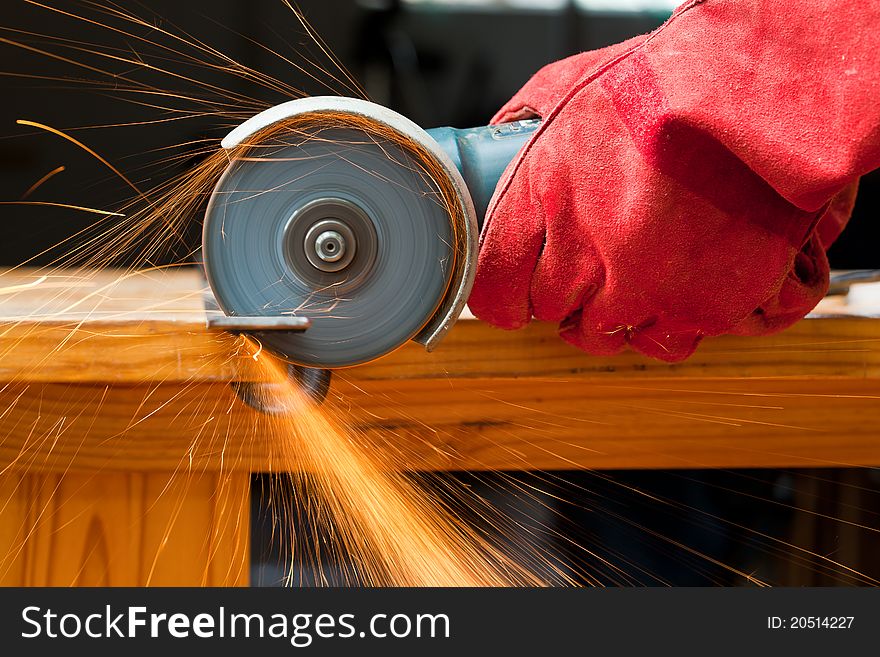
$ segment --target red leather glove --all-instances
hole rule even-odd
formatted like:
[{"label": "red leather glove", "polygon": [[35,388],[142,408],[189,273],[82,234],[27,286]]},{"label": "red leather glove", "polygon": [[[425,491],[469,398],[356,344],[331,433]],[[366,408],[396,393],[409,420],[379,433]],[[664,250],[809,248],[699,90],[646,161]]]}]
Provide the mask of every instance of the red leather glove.
[{"label": "red leather glove", "polygon": [[806,0],[786,4],[767,0],[706,0],[686,2],[655,32],[603,50],[582,54],[545,67],[496,115],[494,123],[540,116],[544,124],[506,171],[492,201],[482,235],[477,278],[469,304],[476,316],[501,328],[520,328],[534,318],[559,322],[563,339],[599,356],[619,352],[627,343],[642,353],[673,362],[688,357],[702,337],[726,333],[763,334],[783,329],[808,313],[828,289],[826,250],[846,223],[852,209],[858,177],[880,165],[880,3]]}]

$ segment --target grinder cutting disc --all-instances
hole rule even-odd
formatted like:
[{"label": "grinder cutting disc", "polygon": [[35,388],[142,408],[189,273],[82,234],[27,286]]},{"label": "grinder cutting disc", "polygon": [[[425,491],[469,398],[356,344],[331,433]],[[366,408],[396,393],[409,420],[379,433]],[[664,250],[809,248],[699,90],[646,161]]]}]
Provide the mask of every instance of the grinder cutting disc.
[{"label": "grinder cutting disc", "polygon": [[452,280],[457,244],[451,217],[439,197],[436,183],[429,178],[411,150],[364,127],[362,120],[347,123],[341,114],[329,122],[298,122],[287,131],[283,123],[274,124],[269,136],[249,138],[250,148],[240,146],[211,196],[204,223],[203,252],[207,277],[220,307],[230,316],[302,315],[312,320],[311,328],[303,333],[265,332],[255,334],[262,344],[294,363],[311,367],[332,368],[346,367],[374,360],[414,337],[436,313]]}]

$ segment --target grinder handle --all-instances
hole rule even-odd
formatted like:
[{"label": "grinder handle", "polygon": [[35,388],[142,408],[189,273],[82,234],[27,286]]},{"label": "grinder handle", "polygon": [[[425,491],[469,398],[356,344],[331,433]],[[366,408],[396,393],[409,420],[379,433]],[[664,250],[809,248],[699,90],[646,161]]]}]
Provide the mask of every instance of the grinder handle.
[{"label": "grinder handle", "polygon": [[478,223],[481,229],[492,196],[505,169],[533,133],[537,130],[541,123],[540,119],[533,119],[497,125],[465,129],[441,127],[426,131],[449,156],[462,175],[472,198],[475,208]]}]

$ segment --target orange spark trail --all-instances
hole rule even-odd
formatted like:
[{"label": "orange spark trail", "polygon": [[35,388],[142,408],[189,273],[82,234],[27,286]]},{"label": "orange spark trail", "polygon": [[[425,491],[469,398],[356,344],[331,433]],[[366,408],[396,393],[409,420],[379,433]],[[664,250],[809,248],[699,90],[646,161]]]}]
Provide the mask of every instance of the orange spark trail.
[{"label": "orange spark trail", "polygon": [[22,195],[21,200],[27,199],[34,191],[47,182],[51,178],[65,170],[65,166],[61,165],[46,174],[38,180]]},{"label": "orange spark trail", "polygon": [[63,208],[68,209],[106,216],[126,217],[121,213],[106,211],[98,209],[75,205],[62,203],[41,201],[23,201],[0,201],[0,205],[21,205],[42,206]]}]

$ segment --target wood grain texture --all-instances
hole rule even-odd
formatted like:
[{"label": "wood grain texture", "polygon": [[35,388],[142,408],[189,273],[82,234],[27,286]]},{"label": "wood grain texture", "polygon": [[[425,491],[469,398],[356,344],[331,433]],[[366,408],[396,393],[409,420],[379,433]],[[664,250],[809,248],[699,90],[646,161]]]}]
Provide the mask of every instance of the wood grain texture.
[{"label": "wood grain texture", "polygon": [[[366,435],[385,454],[388,467],[418,469],[625,468],[880,465],[880,320],[872,318],[875,307],[850,308],[838,300],[825,301],[821,313],[774,337],[707,339],[694,356],[682,364],[667,364],[630,353],[599,359],[578,352],[558,339],[555,326],[537,322],[518,332],[501,332],[469,318],[461,321],[432,355],[413,343],[376,362],[336,373],[327,409]],[[227,382],[233,379],[256,380],[262,375],[250,357],[236,352],[236,341],[209,333],[204,328],[198,277],[191,272],[137,274],[121,281],[116,273],[94,274],[59,305],[51,292],[38,290],[35,273],[20,272],[0,278],[0,290],[14,288],[0,309],[9,320],[0,336],[0,429],[0,466],[26,472],[93,471],[146,472],[170,471],[183,466],[200,471],[247,472],[298,468],[300,463],[279,457],[279,437],[264,419],[237,400]],[[53,349],[62,334],[69,336],[60,348]],[[47,315],[27,313],[39,305]]]},{"label": "wood grain texture", "polygon": [[[114,272],[76,272],[43,280],[39,273],[19,270],[0,274],[0,381],[62,383],[114,383],[137,384],[254,380],[262,376],[236,339],[205,329],[202,281],[193,269],[125,274]],[[856,308],[842,304],[838,298],[825,300],[814,316],[777,335],[760,338],[728,336],[706,340],[691,359],[673,365],[626,352],[609,358],[585,355],[557,338],[555,325],[537,321],[517,332],[500,331],[465,315],[436,351],[430,354],[413,342],[377,361],[344,372],[352,380],[403,380],[427,378],[594,377],[604,378],[787,377],[843,376],[864,378],[880,376],[880,318],[880,290],[876,302]]]},{"label": "wood grain texture", "polygon": [[167,473],[107,473],[39,475],[6,472],[0,478],[0,586],[92,586],[247,585],[248,576],[249,505],[247,476],[210,474],[191,476]]},{"label": "wood grain texture", "polygon": [[[397,381],[336,382],[331,406],[344,422],[360,431],[389,468],[433,470],[850,466],[880,464],[880,381],[836,378],[806,380],[785,378],[607,382],[585,379],[533,382],[525,379],[473,379],[459,380],[409,380],[403,388]],[[0,466],[23,472],[247,472],[293,470],[303,466],[281,445],[291,437],[237,400],[227,385],[201,384],[185,387],[162,385],[148,391],[137,388],[32,384],[25,392],[12,386],[0,394],[0,405],[14,403],[1,421],[7,432],[0,446]]]},{"label": "wood grain texture", "polygon": [[0,274],[0,381],[83,382],[128,383],[225,380],[235,377],[238,369],[231,360],[236,342],[224,334],[206,331],[202,281],[194,269],[130,273],[77,271],[45,275],[39,271],[17,270]]},{"label": "wood grain texture", "polygon": [[[198,430],[176,428],[176,418],[162,416],[163,430],[154,434],[174,436],[167,455],[159,469],[134,465],[139,454],[115,463],[116,441],[126,444],[126,433],[148,415],[150,393],[158,381],[181,382],[192,378],[228,380],[236,370],[226,368],[218,344],[231,341],[206,332],[199,277],[193,272],[157,272],[128,275],[76,271],[44,277],[40,272],[19,271],[0,276],[0,379],[9,383],[0,395],[10,393],[0,411],[0,451],[11,455],[0,470],[0,585],[247,585],[249,578],[250,478],[245,468],[234,474],[218,467],[209,472],[188,467],[186,443],[198,438]],[[111,387],[139,376],[144,388]],[[92,386],[47,384],[60,381],[99,381]]]}]

